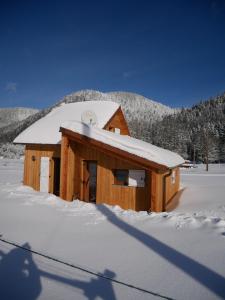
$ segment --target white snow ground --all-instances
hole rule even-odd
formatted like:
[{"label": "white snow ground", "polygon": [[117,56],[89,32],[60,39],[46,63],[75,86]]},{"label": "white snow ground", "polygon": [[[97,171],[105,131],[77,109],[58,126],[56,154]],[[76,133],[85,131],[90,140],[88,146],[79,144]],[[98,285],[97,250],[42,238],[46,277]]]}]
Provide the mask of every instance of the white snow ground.
[{"label": "white snow ground", "polygon": [[180,193],[180,203],[174,211],[169,213],[153,213],[149,215],[145,212],[124,211],[118,207],[111,207],[103,205],[97,206],[76,201],[72,203],[67,203],[52,195],[33,191],[31,188],[22,186],[21,182],[23,166],[23,160],[9,160],[1,159],[0,164],[0,231],[1,239],[7,240],[80,267],[135,286],[150,291],[146,293],[102,278],[39,256],[15,247],[0,241],[0,299],[55,299],[194,299],[225,299],[225,165],[209,167],[211,172],[207,173],[201,168],[182,171],[182,185],[183,189]]}]

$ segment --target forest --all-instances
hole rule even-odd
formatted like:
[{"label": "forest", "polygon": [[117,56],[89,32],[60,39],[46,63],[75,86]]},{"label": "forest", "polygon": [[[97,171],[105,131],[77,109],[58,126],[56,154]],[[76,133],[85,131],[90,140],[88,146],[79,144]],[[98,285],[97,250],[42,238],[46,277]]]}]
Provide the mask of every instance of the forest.
[{"label": "forest", "polygon": [[140,122],[133,120],[131,126],[135,135],[140,137],[145,140],[156,145],[176,152],[183,156],[186,159],[196,162],[225,162],[225,92],[224,94],[200,103],[188,109],[183,108],[178,112],[164,116],[162,120],[157,121],[152,124],[148,121]]}]

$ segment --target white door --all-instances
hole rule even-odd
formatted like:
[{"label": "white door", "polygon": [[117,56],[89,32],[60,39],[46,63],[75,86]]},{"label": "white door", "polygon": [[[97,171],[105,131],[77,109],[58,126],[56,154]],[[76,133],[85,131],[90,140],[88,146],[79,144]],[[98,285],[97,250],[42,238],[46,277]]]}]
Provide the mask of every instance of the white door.
[{"label": "white door", "polygon": [[41,157],[41,162],[40,179],[40,191],[43,192],[49,192],[49,157]]}]

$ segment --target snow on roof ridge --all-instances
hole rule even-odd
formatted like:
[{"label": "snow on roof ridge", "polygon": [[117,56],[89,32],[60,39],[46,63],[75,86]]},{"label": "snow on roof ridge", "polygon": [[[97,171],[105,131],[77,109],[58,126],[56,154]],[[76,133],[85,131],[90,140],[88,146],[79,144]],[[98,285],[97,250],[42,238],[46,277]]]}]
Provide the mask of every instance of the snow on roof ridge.
[{"label": "snow on roof ridge", "polygon": [[183,163],[184,161],[182,157],[176,153],[156,146],[141,140],[139,140],[129,136],[119,135],[112,132],[106,131],[106,130],[90,126],[81,122],[66,122],[61,124],[61,127],[74,131],[80,134],[102,142],[130,153],[146,159],[150,161],[153,161],[160,164],[170,168],[177,166]]}]

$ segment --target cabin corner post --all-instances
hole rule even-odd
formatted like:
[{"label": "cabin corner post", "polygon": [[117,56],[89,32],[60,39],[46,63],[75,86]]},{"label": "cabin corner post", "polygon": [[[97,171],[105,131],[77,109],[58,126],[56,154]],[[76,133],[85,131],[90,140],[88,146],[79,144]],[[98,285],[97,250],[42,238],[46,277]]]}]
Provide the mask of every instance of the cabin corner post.
[{"label": "cabin corner post", "polygon": [[169,173],[164,175],[164,210],[166,210],[168,206],[172,207],[174,204],[174,206],[177,205],[177,199],[175,198],[174,197],[179,190],[180,186],[180,172],[179,167],[175,167],[177,168],[171,169]]},{"label": "cabin corner post", "polygon": [[27,146],[26,144],[25,149],[24,161],[23,172],[23,185],[28,185],[27,178],[27,171],[28,157],[28,153]]},{"label": "cabin corner post", "polygon": [[167,183],[167,178],[169,178],[170,177],[172,173],[172,169],[170,169],[169,172],[164,174],[163,177],[163,211],[166,211],[166,209],[168,198],[167,200],[168,195],[167,190],[168,190]]},{"label": "cabin corner post", "polygon": [[67,162],[67,184],[67,193],[66,197],[68,201],[73,201],[74,197],[74,182],[75,164],[75,151],[73,142],[70,139],[69,141],[68,147]]},{"label": "cabin corner post", "polygon": [[67,200],[67,183],[68,165],[68,154],[69,142],[68,137],[63,134],[62,133],[61,148],[61,157],[60,176],[60,198]]},{"label": "cabin corner post", "polygon": [[163,210],[163,197],[162,178],[162,174],[158,173],[155,171],[151,171],[151,207],[151,211],[158,212],[162,212]]}]

